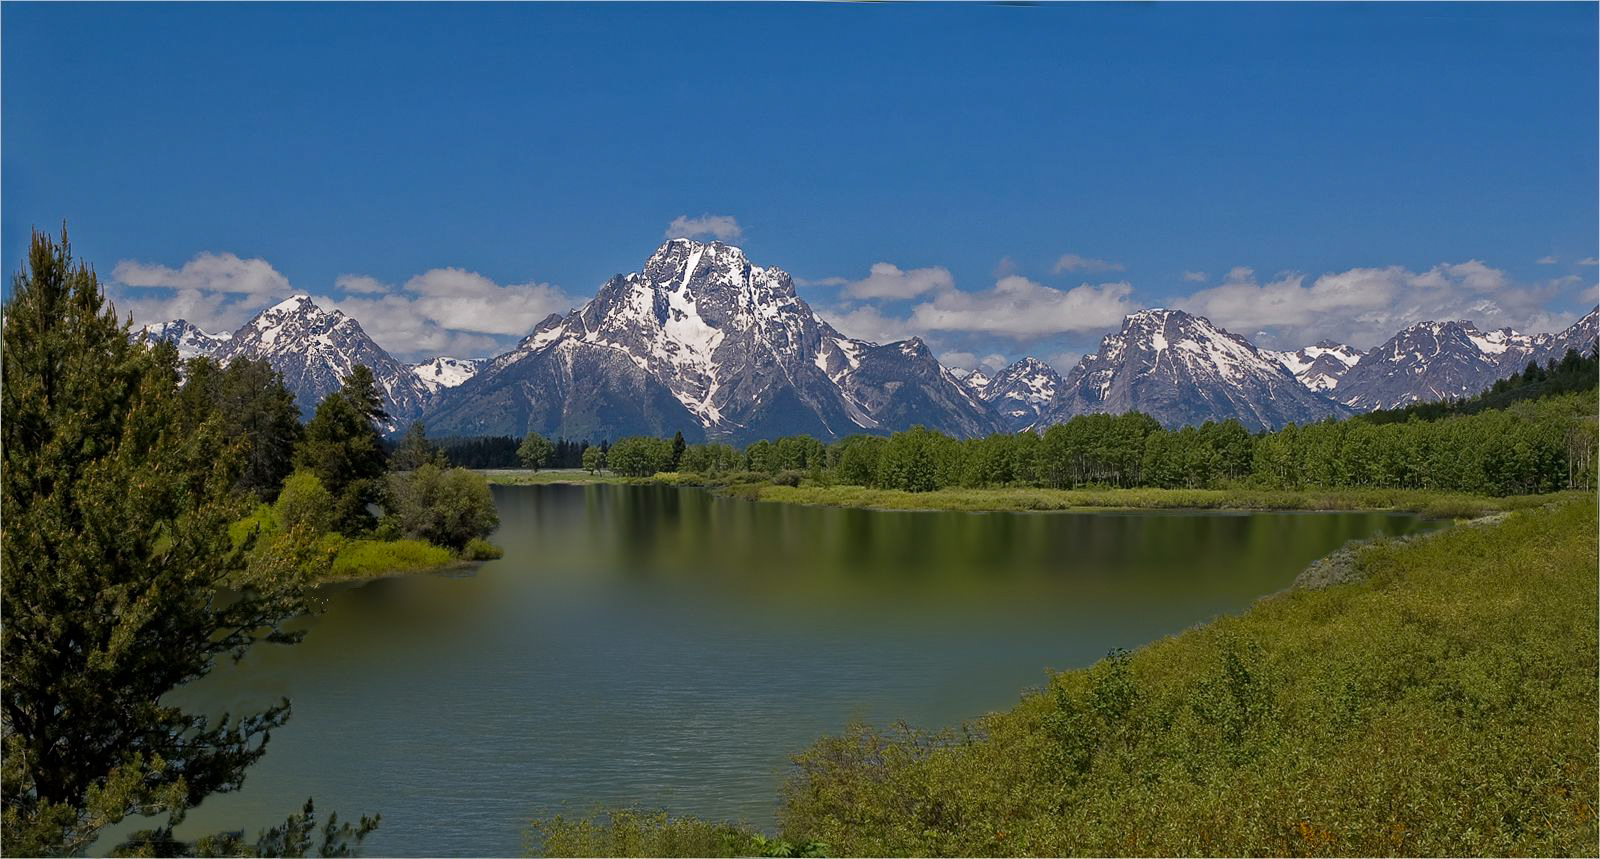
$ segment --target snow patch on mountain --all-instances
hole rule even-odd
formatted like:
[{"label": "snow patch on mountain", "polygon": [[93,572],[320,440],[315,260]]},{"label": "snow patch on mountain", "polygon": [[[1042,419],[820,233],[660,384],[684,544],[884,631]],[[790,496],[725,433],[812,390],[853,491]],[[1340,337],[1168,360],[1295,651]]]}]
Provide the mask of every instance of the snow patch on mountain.
[{"label": "snow patch on mountain", "polygon": [[410,369],[422,386],[430,393],[437,393],[440,389],[456,387],[474,376],[483,364],[483,359],[467,359],[444,356],[439,356],[428,361],[410,365]]}]

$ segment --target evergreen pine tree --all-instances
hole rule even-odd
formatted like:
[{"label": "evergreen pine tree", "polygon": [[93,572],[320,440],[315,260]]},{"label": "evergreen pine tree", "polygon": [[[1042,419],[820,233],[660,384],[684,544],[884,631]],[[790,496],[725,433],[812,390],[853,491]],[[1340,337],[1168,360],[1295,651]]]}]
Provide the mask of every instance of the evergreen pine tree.
[{"label": "evergreen pine tree", "polygon": [[[83,851],[103,828],[132,814],[167,815],[167,825],[145,838],[170,853],[171,826],[208,794],[238,789],[247,767],[261,756],[268,733],[289,718],[288,702],[240,717],[211,720],[167,703],[167,692],[207,674],[220,654],[240,655],[254,641],[291,642],[298,638],[281,625],[301,612],[308,541],[287,540],[247,569],[244,546],[233,546],[227,527],[245,508],[234,488],[240,472],[240,450],[223,432],[221,415],[195,413],[179,394],[176,349],[130,342],[89,268],[73,261],[64,229],[59,244],[36,232],[4,312],[0,375],[0,510],[4,587],[0,594],[0,710],[4,717],[0,796],[3,800],[3,853],[16,856]],[[215,598],[225,585],[237,593],[230,601]]]},{"label": "evergreen pine tree", "polygon": [[340,390],[331,393],[322,400],[306,428],[304,441],[296,452],[296,465],[314,473],[335,500],[334,524],[341,533],[355,536],[371,530],[377,521],[368,508],[380,502],[386,463],[382,441],[375,423],[386,420],[370,369],[358,364]]}]

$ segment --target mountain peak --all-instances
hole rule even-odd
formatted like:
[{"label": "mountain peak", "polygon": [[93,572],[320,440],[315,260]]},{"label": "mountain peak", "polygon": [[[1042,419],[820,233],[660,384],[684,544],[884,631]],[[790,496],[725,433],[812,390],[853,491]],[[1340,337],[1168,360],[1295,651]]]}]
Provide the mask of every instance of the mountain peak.
[{"label": "mountain peak", "polygon": [[262,312],[276,314],[298,312],[308,308],[322,310],[308,294],[302,293],[297,293]]}]

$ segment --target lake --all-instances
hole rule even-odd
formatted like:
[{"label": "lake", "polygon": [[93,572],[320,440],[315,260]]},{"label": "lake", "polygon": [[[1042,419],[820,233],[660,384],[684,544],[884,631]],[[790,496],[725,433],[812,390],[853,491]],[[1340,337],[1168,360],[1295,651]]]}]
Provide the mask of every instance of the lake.
[{"label": "lake", "polygon": [[1082,667],[1121,647],[1131,649],[1285,588],[1308,563],[1353,538],[1418,531],[1437,525],[1407,515],[1207,512],[991,513],[886,512],[756,503],[668,487],[550,485],[494,488],[505,557],[464,575],[402,577],[327,589],[326,608],[300,646],[262,646],[175,697],[204,711],[259,709],[287,695],[295,710],[239,793],[213,797],[190,815],[187,834],[276,823],[310,797],[345,818],[381,810],[384,820],[365,850],[376,855],[516,855],[529,817],[624,804],[772,826],[788,756],[854,720],[940,727],[1009,706],[1054,670]]}]

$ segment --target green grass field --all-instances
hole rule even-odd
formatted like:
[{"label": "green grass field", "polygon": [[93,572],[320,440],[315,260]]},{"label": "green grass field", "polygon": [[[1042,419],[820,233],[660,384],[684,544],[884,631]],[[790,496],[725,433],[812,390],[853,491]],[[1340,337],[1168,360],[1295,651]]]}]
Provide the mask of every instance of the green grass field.
[{"label": "green grass field", "polygon": [[547,853],[562,855],[705,855],[824,849],[831,855],[1592,855],[1597,843],[1597,557],[1595,500],[1587,495],[1421,540],[1370,544],[1357,552],[1357,581],[1264,598],[1243,615],[1222,618],[1082,670],[1062,673],[1010,710],[943,732],[857,727],[803,751],[782,796],[782,841],[756,841],[746,828],[634,814],[608,819],[541,821],[536,830]]}]

